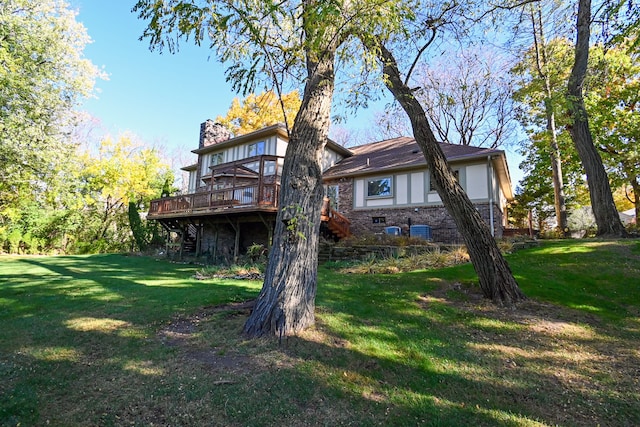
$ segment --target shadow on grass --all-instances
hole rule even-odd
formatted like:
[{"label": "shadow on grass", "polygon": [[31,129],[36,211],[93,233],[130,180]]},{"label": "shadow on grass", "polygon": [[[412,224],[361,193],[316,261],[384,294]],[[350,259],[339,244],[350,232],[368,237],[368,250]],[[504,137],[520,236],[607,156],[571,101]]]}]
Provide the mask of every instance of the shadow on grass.
[{"label": "shadow on grass", "polygon": [[[282,346],[271,340],[245,341],[239,334],[244,317],[235,312],[196,322],[192,336],[185,346],[165,346],[154,334],[178,313],[195,313],[198,308],[256,296],[260,284],[198,282],[189,278],[193,268],[124,257],[28,259],[26,274],[11,274],[0,264],[0,274],[9,280],[9,286],[0,286],[1,317],[11,335],[1,337],[0,377],[7,379],[0,386],[0,424],[22,424],[93,425],[404,425],[633,425],[640,417],[639,370],[636,336],[622,330],[633,318],[633,304],[615,295],[612,307],[598,301],[601,283],[583,285],[564,275],[575,254],[539,253],[551,264],[539,270],[526,251],[509,257],[526,293],[536,290],[553,302],[555,296],[546,288],[563,287],[565,294],[554,305],[531,302],[515,312],[502,312],[447,285],[458,280],[464,287],[475,280],[470,266],[430,273],[368,276],[340,275],[322,268],[319,275],[317,328],[286,340]],[[586,309],[566,310],[560,306],[583,305],[587,302],[603,310],[604,318]],[[593,259],[599,269],[620,259],[605,254]],[[548,270],[557,269],[559,278],[547,277]],[[623,314],[616,314],[620,305],[629,306]]]},{"label": "shadow on grass", "polygon": [[[440,411],[448,415],[440,421],[448,425],[475,424],[496,425],[517,425],[538,419],[549,424],[604,425],[633,425],[640,416],[640,395],[638,388],[640,359],[636,350],[637,335],[618,330],[618,324],[593,324],[591,316],[575,311],[568,314],[561,308],[532,302],[515,312],[497,310],[491,304],[476,300],[460,308],[439,292],[434,298],[434,287],[428,285],[431,274],[412,274],[397,276],[369,277],[363,280],[352,279],[351,283],[325,284],[319,298],[328,313],[321,312],[322,329],[348,344],[351,351],[336,350],[341,356],[323,357],[321,363],[339,369],[355,368],[359,374],[373,379],[382,395],[392,389],[394,396],[407,396],[400,408],[416,410],[410,414],[419,418],[421,410],[436,418]],[[380,373],[368,375],[372,365]],[[473,421],[464,421],[471,413]],[[360,298],[368,292],[371,298]]]},{"label": "shadow on grass", "polygon": [[178,313],[191,312],[200,307],[251,298],[259,291],[259,284],[234,281],[203,282],[190,278],[196,267],[160,262],[147,258],[107,255],[86,257],[18,257],[0,260],[0,318],[2,325],[0,346],[0,425],[24,425],[45,424],[46,420],[58,425],[109,425],[99,419],[104,414],[114,418],[140,392],[153,393],[184,381],[175,366],[171,366],[173,351],[161,345],[155,336],[158,328]]}]

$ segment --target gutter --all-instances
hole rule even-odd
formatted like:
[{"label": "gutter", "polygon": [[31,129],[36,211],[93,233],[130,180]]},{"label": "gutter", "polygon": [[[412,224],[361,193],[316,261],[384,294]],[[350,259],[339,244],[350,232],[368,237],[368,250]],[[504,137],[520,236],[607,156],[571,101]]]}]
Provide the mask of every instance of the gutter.
[{"label": "gutter", "polygon": [[494,222],[494,206],[493,202],[494,190],[493,186],[494,182],[493,170],[492,161],[492,155],[487,156],[488,168],[488,181],[489,189],[488,187],[489,193],[489,206],[490,228],[492,237],[495,237]]}]

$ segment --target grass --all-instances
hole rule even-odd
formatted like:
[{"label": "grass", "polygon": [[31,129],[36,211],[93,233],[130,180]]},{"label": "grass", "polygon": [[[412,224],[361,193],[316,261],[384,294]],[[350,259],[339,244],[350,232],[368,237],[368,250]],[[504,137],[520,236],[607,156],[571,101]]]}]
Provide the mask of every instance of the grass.
[{"label": "grass", "polygon": [[529,300],[514,311],[498,309],[480,298],[471,265],[395,274],[352,274],[325,266],[319,269],[316,328],[285,340],[245,340],[239,333],[248,311],[239,302],[257,296],[261,282],[225,279],[194,280],[198,267],[145,258],[110,255],[78,257],[0,257],[0,425],[239,425],[414,425],[457,426],[636,425],[640,417],[640,242],[632,241],[553,241],[507,256],[512,269]]}]

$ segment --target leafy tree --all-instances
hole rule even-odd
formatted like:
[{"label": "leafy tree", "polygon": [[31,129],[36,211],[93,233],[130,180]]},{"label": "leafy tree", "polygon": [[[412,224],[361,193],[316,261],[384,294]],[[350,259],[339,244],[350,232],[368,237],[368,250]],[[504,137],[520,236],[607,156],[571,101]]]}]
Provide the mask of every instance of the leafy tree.
[{"label": "leafy tree", "polygon": [[[546,41],[542,32],[542,17],[532,9],[531,18],[535,36],[533,46],[523,55],[522,60],[510,71],[519,78],[519,87],[512,96],[518,103],[518,119],[530,137],[522,143],[521,152],[526,158],[521,165],[527,174],[523,187],[532,196],[526,196],[540,221],[548,219],[554,213],[559,231],[563,232],[567,227],[567,206],[575,197],[575,189],[582,185],[582,172],[576,152],[565,130],[568,123],[566,115],[557,113],[567,110],[565,87],[571,65],[570,60],[571,45],[565,38],[558,38]],[[548,189],[553,196],[550,200],[542,189]],[[550,213],[544,205],[554,206],[554,211]]]},{"label": "leafy tree", "polygon": [[[148,19],[150,23],[145,33],[154,47],[167,46],[175,51],[177,40],[192,35],[198,44],[208,34],[221,60],[230,63],[227,74],[234,87],[244,90],[253,87],[256,75],[262,73],[275,82],[279,93],[283,76],[295,74],[296,65],[305,65],[303,76],[306,83],[301,107],[294,122],[284,167],[280,205],[284,207],[277,217],[273,248],[261,293],[244,330],[250,336],[293,333],[312,324],[317,270],[317,243],[322,192],[319,155],[326,141],[334,82],[336,54],[341,59],[354,58],[354,34],[367,44],[381,35],[404,34],[404,17],[412,16],[422,5],[418,2],[325,2],[309,0],[300,2],[281,2],[277,4],[254,2],[217,2],[210,8],[208,2],[188,1],[155,2],[151,0],[139,0],[134,9],[142,19]],[[476,259],[482,286],[494,300],[512,304],[523,297],[486,226],[474,209],[470,211],[460,210],[453,216],[459,219],[469,214],[478,216],[471,227],[480,227],[485,239],[476,248],[487,249],[491,241],[496,250]],[[442,155],[436,175],[436,184],[442,196],[448,190],[456,191],[455,196],[442,198],[447,201],[466,196],[460,187],[445,185],[444,180],[456,182]],[[460,222],[462,233],[468,236],[471,228]],[[413,19],[411,25],[416,24],[420,19]],[[295,238],[303,234],[307,239]],[[375,57],[370,55],[368,64]]]},{"label": "leafy tree", "polygon": [[70,10],[63,0],[7,0],[0,3],[0,204],[7,205],[24,196],[23,192],[35,182],[46,182],[49,177],[61,168],[74,150],[64,135],[74,120],[74,110],[79,98],[90,94],[96,77],[101,75],[94,65],[82,56],[82,52],[89,39],[83,26],[75,20],[75,13]]},{"label": "leafy tree", "polygon": [[[633,186],[638,173],[637,132],[637,113],[638,68],[625,46],[612,46],[605,49],[602,45],[591,46],[585,85],[585,109],[590,118],[591,134],[608,173],[608,177],[616,188],[626,186],[630,189],[630,198],[635,201]],[[570,60],[570,43],[564,39],[555,39],[548,42],[546,47],[547,75],[551,91],[547,90],[545,80],[535,77],[536,62],[532,48],[512,71],[522,77],[521,86],[513,95],[520,103],[520,120],[527,130],[529,138],[521,149],[525,159],[521,166],[528,175],[522,183],[525,190],[522,195],[541,220],[547,217],[546,205],[552,204],[543,189],[552,184],[548,172],[554,159],[549,151],[554,146],[544,142],[549,140],[549,133],[544,130],[546,106],[544,99],[546,92],[548,101],[557,112],[569,109],[566,92],[563,87],[568,79],[572,64]],[[581,206],[590,204],[588,195],[584,198],[583,168],[573,142],[569,140],[570,117],[560,113],[554,120],[555,126],[556,143],[567,185],[565,195],[567,205]]]},{"label": "leafy tree", "polygon": [[75,141],[69,136],[78,118],[74,110],[80,98],[91,94],[95,79],[103,76],[93,64],[81,55],[89,39],[82,24],[75,21],[75,13],[70,10],[66,2],[58,0],[7,0],[0,3],[0,235],[23,236],[22,245],[28,246],[26,240],[31,240],[31,251],[65,250],[68,242],[67,237],[77,231],[79,219],[67,209],[74,206],[74,192],[77,188],[77,170],[74,160]]},{"label": "leafy tree", "polygon": [[556,124],[556,113],[561,103],[558,98],[557,85],[558,80],[564,80],[564,76],[559,71],[567,68],[556,65],[562,63],[567,56],[568,46],[557,39],[555,43],[547,43],[543,17],[542,6],[538,3],[533,3],[528,6],[534,44],[531,51],[532,66],[530,72],[541,89],[539,93],[543,94],[541,101],[544,107],[546,126],[545,138],[549,146],[549,152],[553,184],[555,213],[558,231],[566,233],[568,229],[564,179],[562,171],[562,153],[559,147]]},{"label": "leafy tree", "polygon": [[618,44],[627,41],[629,50],[637,52],[640,47],[640,9],[636,0],[605,0],[603,5],[602,14],[597,22],[603,26],[603,36],[607,42],[613,42]]},{"label": "leafy tree", "polygon": [[145,228],[143,224],[139,213],[137,204],[133,201],[129,201],[128,210],[128,216],[130,228],[134,238],[135,243],[139,250],[143,251],[146,249],[148,242],[148,237]]},{"label": "leafy tree", "polygon": [[319,159],[327,137],[331,101],[334,84],[334,55],[340,43],[337,39],[326,45],[322,35],[332,38],[332,29],[325,30],[317,26],[319,17],[336,9],[337,5],[309,1],[273,4],[248,0],[210,3],[206,1],[172,1],[159,3],[152,0],[139,0],[134,8],[142,19],[149,19],[149,25],[144,35],[150,38],[151,47],[167,47],[175,53],[178,39],[193,36],[198,44],[207,35],[220,60],[229,64],[227,75],[235,90],[245,93],[252,92],[259,78],[271,82],[280,98],[283,93],[281,88],[285,76],[303,77],[307,82],[302,102],[291,130],[283,171],[283,179],[281,185],[280,206],[287,207],[278,213],[273,245],[263,287],[255,309],[245,327],[245,333],[254,336],[269,334],[283,335],[293,333],[314,323],[314,315],[317,267],[317,245],[322,188]]},{"label": "leafy tree", "polygon": [[600,45],[592,48],[593,65],[592,70],[586,81],[585,107],[590,117],[590,126],[595,145],[599,149],[613,185],[621,189],[627,201],[632,203],[636,211],[636,218],[640,212],[640,148],[638,142],[640,138],[640,67],[637,54],[631,54],[627,42],[605,48]]},{"label": "leafy tree", "polygon": [[199,44],[206,33],[221,60],[229,64],[227,75],[234,88],[245,93],[252,90],[259,76],[265,78],[274,85],[278,94],[282,97],[282,83],[286,77],[291,82],[305,82],[302,103],[292,127],[284,165],[280,205],[284,208],[278,213],[273,245],[263,287],[255,307],[243,330],[250,336],[290,334],[313,324],[317,270],[317,244],[320,222],[320,211],[323,194],[320,157],[327,140],[334,89],[336,56],[346,43],[355,29],[354,21],[382,29],[390,25],[384,12],[398,4],[372,1],[360,4],[308,0],[276,3],[247,1],[216,2],[214,7],[207,1],[172,1],[159,3],[151,0],[139,0],[134,9],[141,18],[151,20],[146,34],[154,47],[176,48],[175,36],[193,36]]},{"label": "leafy tree", "polygon": [[84,252],[98,252],[114,250],[126,250],[130,241],[129,231],[136,227],[141,235],[133,236],[142,240],[137,244],[142,250],[141,244],[149,240],[138,223],[131,223],[128,212],[130,202],[134,202],[137,209],[148,210],[150,200],[161,194],[166,180],[173,181],[173,174],[169,168],[161,159],[157,150],[142,147],[141,143],[133,141],[130,137],[122,136],[116,142],[109,138],[102,140],[96,156],[89,151],[82,154],[80,158],[84,166],[81,171],[81,178],[84,184],[78,193],[82,195],[83,205],[82,209],[85,220],[85,225],[80,243]]},{"label": "leafy tree", "polygon": [[574,62],[568,81],[568,99],[570,107],[569,112],[572,122],[569,127],[570,133],[586,173],[592,207],[598,228],[597,235],[619,237],[626,236],[626,232],[617,212],[606,172],[603,165],[601,157],[595,147],[589,127],[588,116],[585,106],[583,94],[583,87],[588,65],[591,15],[591,0],[578,0],[578,11],[576,25],[577,32]]},{"label": "leafy tree", "polygon": [[279,123],[285,123],[287,128],[291,128],[296,114],[300,107],[301,101],[298,91],[295,90],[289,93],[284,94],[280,97],[273,91],[262,92],[260,95],[250,94],[241,101],[237,97],[233,99],[232,103],[225,117],[218,116],[215,121],[225,126],[236,135],[240,135],[261,129],[265,127]]}]

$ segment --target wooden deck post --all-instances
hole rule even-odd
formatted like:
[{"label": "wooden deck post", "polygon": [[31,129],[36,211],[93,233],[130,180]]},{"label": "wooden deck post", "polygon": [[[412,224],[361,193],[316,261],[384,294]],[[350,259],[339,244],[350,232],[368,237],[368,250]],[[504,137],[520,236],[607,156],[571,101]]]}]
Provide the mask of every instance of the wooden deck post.
[{"label": "wooden deck post", "polygon": [[236,233],[235,235],[234,256],[234,263],[237,263],[239,254],[240,234],[240,224],[239,220],[236,220],[236,225],[235,229]]}]

